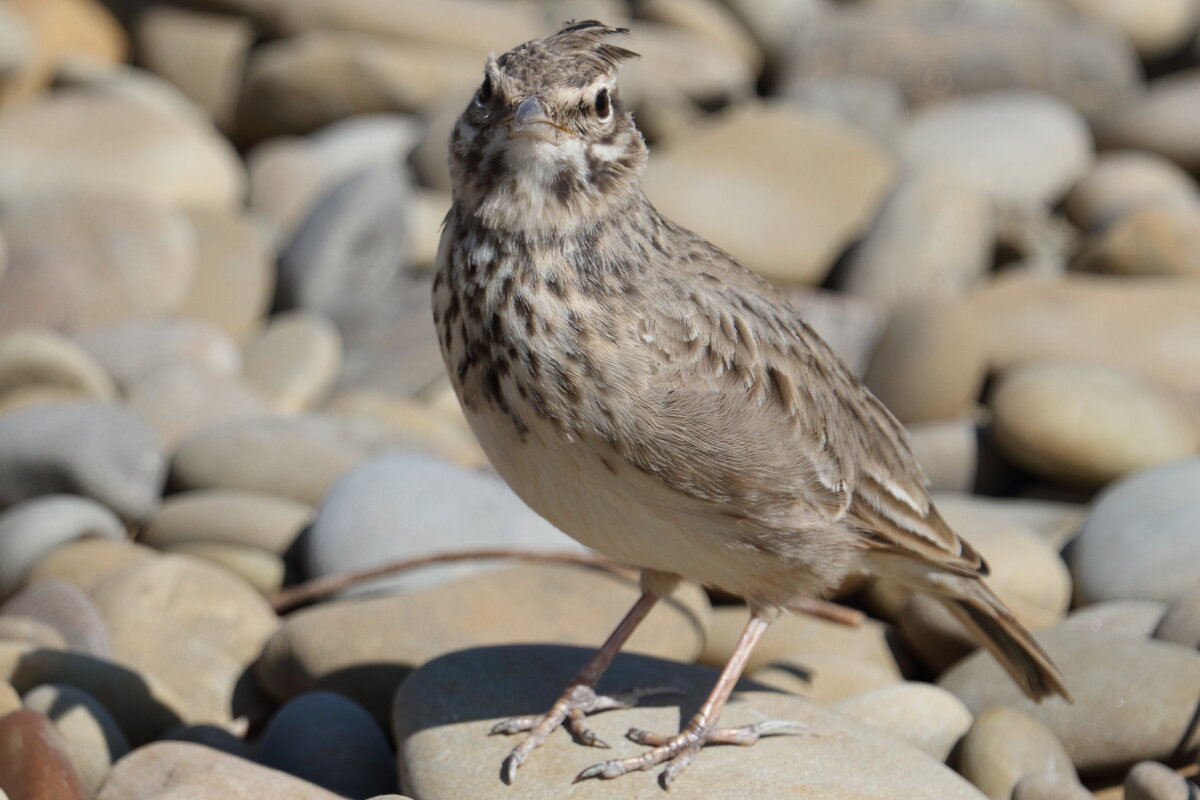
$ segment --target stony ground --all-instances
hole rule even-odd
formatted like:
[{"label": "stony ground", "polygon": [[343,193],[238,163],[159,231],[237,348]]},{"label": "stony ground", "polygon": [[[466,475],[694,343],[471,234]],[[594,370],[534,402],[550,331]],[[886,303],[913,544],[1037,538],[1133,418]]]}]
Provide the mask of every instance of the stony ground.
[{"label": "stony ground", "polygon": [[489,470],[450,396],[432,334],[428,293],[439,220],[447,207],[446,132],[478,81],[483,55],[544,34],[572,16],[630,24],[643,59],[627,68],[623,89],[653,147],[645,184],[652,201],[786,288],[798,307],[908,427],[948,520],[990,559],[994,586],[1060,664],[1077,702],[1030,704],[936,605],[881,582],[855,581],[838,600],[868,614],[857,628],[792,615],[769,631],[725,717],[731,723],[779,717],[807,723],[806,734],[705,751],[671,791],[676,798],[964,798],[1183,800],[1197,795],[1200,680],[1200,0],[545,0],[194,0],[183,7],[130,0],[0,0],[0,796],[13,800],[197,798],[655,798],[654,774],[572,784],[575,773],[603,757],[635,753],[626,728],[675,729],[697,706],[746,617],[736,600],[689,586],[650,618],[601,686],[677,683],[687,692],[594,719],[612,751],[584,749],[559,732],[507,789],[498,767],[512,740],[485,735],[496,718],[542,710],[638,593],[624,576],[563,563],[457,562],[408,571],[288,609],[279,590],[399,559],[473,548],[582,552],[525,508]]}]

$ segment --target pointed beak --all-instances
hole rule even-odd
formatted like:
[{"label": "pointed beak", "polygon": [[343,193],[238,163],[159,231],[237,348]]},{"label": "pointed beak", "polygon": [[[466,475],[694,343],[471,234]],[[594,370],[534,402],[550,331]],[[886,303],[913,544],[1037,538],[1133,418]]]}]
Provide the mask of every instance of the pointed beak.
[{"label": "pointed beak", "polygon": [[554,123],[546,113],[537,97],[532,96],[522,101],[509,121],[510,136],[519,137],[528,137],[551,143],[558,143],[560,132],[569,134],[570,132]]}]

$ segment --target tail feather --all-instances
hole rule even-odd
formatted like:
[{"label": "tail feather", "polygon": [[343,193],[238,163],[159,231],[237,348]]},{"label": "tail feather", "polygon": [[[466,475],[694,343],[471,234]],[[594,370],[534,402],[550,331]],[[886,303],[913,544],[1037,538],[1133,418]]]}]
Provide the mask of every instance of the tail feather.
[{"label": "tail feather", "polygon": [[939,592],[937,596],[997,660],[1026,694],[1035,701],[1057,694],[1069,702],[1073,701],[1062,675],[1050,658],[1029,632],[1012,614],[998,597],[978,579],[963,580],[966,591],[954,597]]}]

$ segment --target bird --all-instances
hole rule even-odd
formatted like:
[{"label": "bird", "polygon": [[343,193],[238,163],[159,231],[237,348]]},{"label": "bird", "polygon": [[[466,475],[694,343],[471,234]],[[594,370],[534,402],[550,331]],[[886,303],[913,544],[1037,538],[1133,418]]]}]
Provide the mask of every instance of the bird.
[{"label": "bird", "polygon": [[763,736],[798,732],[784,720],[737,728],[718,728],[719,717],[754,647],[772,621],[802,599],[826,596],[855,573],[880,575],[940,600],[985,645],[1030,698],[1071,697],[1054,662],[986,584],[987,563],[938,513],[902,426],[805,322],[777,289],[726,252],[659,213],[640,187],[649,149],[617,87],[618,67],[638,55],[627,47],[630,30],[585,19],[485,60],[482,81],[454,126],[448,144],[453,203],[443,223],[433,284],[433,316],[447,372],[468,422],[495,470],[533,510],[584,545],[640,569],[641,597],[546,713],[502,721],[492,732],[525,735],[501,763],[500,778],[511,785],[521,764],[561,726],[583,745],[607,746],[587,724],[587,714],[635,703],[639,695],[599,695],[596,684],[625,641],[658,601],[686,579],[739,596],[747,602],[750,617],[730,658],[698,713],[674,735],[632,731],[627,736],[648,748],[638,756],[599,762],[576,778],[610,778],[661,766],[659,781],[666,789],[709,743],[752,744]]}]

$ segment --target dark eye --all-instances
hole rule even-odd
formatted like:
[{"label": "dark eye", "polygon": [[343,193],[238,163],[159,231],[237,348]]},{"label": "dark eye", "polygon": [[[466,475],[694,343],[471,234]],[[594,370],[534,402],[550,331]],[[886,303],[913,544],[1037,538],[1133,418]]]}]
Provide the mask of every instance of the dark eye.
[{"label": "dark eye", "polygon": [[611,103],[608,88],[602,88],[597,94],[595,98],[594,105],[597,116],[602,119],[606,119],[611,114]]},{"label": "dark eye", "polygon": [[492,82],[489,74],[484,80],[477,92],[476,101],[481,106],[487,103],[491,100],[493,92]]}]

